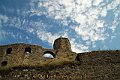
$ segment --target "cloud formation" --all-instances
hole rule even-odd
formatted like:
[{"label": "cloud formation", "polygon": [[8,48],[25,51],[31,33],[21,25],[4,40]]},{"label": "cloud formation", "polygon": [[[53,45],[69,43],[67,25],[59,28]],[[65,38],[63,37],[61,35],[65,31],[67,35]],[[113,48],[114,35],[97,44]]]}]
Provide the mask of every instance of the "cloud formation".
[{"label": "cloud formation", "polygon": [[[6,25],[13,26],[18,29],[26,31],[28,33],[30,33],[37,36],[40,40],[45,41],[46,41],[50,44],[52,44],[55,39],[61,36],[69,38],[72,45],[72,50],[76,52],[81,52],[88,51],[100,48],[105,49],[103,48],[108,47],[108,48],[110,47],[104,44],[109,38],[114,39],[117,34],[116,35],[116,30],[118,27],[120,19],[120,0],[105,0],[107,1],[101,0],[56,0],[47,0],[43,1],[39,0],[35,1],[36,0],[30,0],[30,2],[28,4],[30,8],[26,10],[26,9],[21,13],[22,17],[18,16],[11,17],[11,16],[0,15],[0,28],[4,27],[3,26],[1,23],[2,20]],[[19,16],[21,11],[18,8],[17,12],[18,10]],[[0,35],[4,34],[0,32]],[[100,45],[101,43],[101,47]]]}]

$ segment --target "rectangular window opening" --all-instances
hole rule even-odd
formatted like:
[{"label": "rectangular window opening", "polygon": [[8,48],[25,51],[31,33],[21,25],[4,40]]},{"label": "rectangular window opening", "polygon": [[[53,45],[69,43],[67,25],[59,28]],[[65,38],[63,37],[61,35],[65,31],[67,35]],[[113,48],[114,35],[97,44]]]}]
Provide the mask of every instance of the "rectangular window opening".
[{"label": "rectangular window opening", "polygon": [[6,54],[11,54],[12,50],[12,48],[8,48],[6,52]]},{"label": "rectangular window opening", "polygon": [[29,47],[25,48],[25,53],[31,53],[31,49],[32,48]]}]

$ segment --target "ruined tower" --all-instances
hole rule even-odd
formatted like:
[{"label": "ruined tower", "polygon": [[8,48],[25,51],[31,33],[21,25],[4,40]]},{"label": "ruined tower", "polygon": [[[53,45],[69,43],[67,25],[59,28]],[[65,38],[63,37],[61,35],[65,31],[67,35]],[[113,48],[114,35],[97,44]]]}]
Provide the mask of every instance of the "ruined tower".
[{"label": "ruined tower", "polygon": [[68,50],[66,51],[71,51],[71,45],[68,39],[69,38],[65,38],[59,37],[61,38],[56,39],[53,45],[54,47],[54,49],[59,50],[64,50],[62,51]]}]

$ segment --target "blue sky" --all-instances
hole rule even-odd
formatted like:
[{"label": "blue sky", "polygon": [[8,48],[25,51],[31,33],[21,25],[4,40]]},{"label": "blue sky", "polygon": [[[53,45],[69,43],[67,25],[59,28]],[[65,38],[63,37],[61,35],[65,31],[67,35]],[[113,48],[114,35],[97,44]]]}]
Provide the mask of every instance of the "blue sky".
[{"label": "blue sky", "polygon": [[0,3],[0,45],[3,45],[17,43],[25,43],[36,44],[42,46],[46,48],[52,48],[53,43],[55,39],[61,36],[69,38],[71,45],[73,51],[78,52],[83,52],[102,49],[100,50],[113,49],[120,49],[120,0],[1,0]]}]

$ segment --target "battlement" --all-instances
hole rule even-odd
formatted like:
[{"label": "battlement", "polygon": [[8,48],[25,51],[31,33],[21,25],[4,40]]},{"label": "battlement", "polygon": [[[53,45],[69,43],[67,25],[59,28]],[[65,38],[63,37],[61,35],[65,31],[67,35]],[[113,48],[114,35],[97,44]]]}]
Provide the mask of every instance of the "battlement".
[{"label": "battlement", "polygon": [[56,64],[57,65],[61,64],[65,62],[67,62],[74,61],[77,54],[71,51],[71,46],[69,40],[66,38],[59,38],[55,40],[54,45],[53,44],[54,49],[48,49],[44,48],[41,46],[36,45],[24,44],[19,43],[17,44],[12,44],[8,45],[0,46],[0,68],[4,68],[8,67],[6,68],[21,66],[37,66],[52,65]]}]

